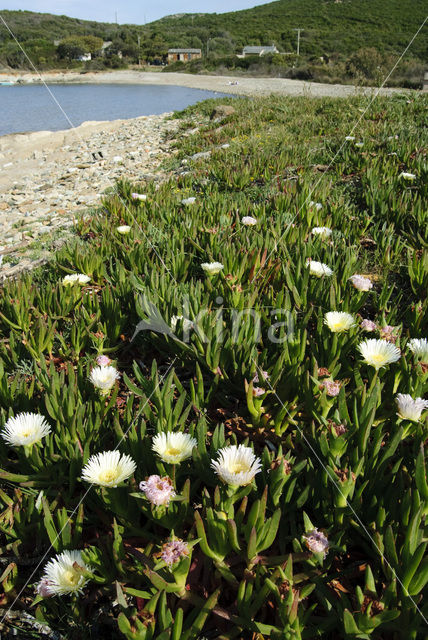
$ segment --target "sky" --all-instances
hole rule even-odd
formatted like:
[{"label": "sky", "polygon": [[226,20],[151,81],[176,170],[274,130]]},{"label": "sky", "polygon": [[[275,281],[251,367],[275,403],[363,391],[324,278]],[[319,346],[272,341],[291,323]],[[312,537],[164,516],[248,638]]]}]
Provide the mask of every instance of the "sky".
[{"label": "sky", "polygon": [[167,15],[179,13],[219,13],[244,9],[268,3],[273,0],[184,0],[180,2],[172,0],[127,0],[9,0],[0,0],[0,9],[19,10],[17,9],[66,15],[72,17],[103,22],[115,22],[117,13],[117,22],[126,23],[142,24],[156,20]]}]

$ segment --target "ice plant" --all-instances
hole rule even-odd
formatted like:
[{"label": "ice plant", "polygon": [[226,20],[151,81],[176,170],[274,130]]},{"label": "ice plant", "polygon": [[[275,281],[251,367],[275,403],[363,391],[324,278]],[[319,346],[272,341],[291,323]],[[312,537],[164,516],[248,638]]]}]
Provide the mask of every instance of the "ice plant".
[{"label": "ice plant", "polygon": [[133,192],[132,194],[131,192],[131,197],[135,200],[144,201],[147,199],[147,195]]},{"label": "ice plant", "polygon": [[91,279],[90,277],[84,274],[80,273],[75,273],[77,274],[66,275],[62,280],[63,287],[64,286],[71,286],[75,284],[83,285],[88,283]]},{"label": "ice plant", "polygon": [[75,550],[62,552],[48,562],[44,569],[44,574],[38,586],[38,593],[44,597],[48,597],[56,595],[65,595],[73,593],[81,593],[88,580],[83,574],[85,571],[91,571],[91,567],[85,564],[82,558],[81,551]]},{"label": "ice plant", "polygon": [[422,338],[420,339],[412,339],[408,342],[408,346],[412,352],[415,358],[419,360],[423,363],[428,364],[428,342],[427,338]]},{"label": "ice plant", "polygon": [[176,494],[173,488],[172,480],[168,476],[162,477],[158,475],[152,475],[147,478],[147,480],[140,483],[139,487],[141,491],[143,491],[147,499],[154,505],[163,505],[168,506],[170,501]]},{"label": "ice plant", "polygon": [[116,381],[120,376],[119,372],[112,366],[99,366],[92,369],[89,378],[93,384],[96,389],[98,389],[101,395],[107,395],[108,393],[114,385]]},{"label": "ice plant", "polygon": [[257,224],[257,219],[253,217],[249,216],[245,216],[241,219],[241,223],[246,226],[253,226]]},{"label": "ice plant", "polygon": [[99,355],[96,360],[97,364],[101,367],[106,367],[110,365],[112,361],[111,360],[108,356],[104,355]]},{"label": "ice plant", "polygon": [[315,201],[310,201],[309,204],[310,207],[314,207],[317,210],[321,210],[323,205],[321,203],[313,202]]},{"label": "ice plant", "polygon": [[171,566],[179,561],[183,557],[189,556],[189,551],[188,544],[182,540],[178,538],[174,538],[163,545],[160,555],[161,559],[165,562],[166,565]]},{"label": "ice plant", "polygon": [[326,227],[313,227],[311,231],[312,235],[318,236],[322,239],[326,239],[332,235],[332,231],[330,228]]},{"label": "ice plant", "polygon": [[128,234],[131,230],[131,227],[127,225],[120,225],[122,226],[118,226],[117,229],[116,229],[119,234],[124,235]]},{"label": "ice plant", "polygon": [[316,277],[329,276],[333,275],[333,270],[325,264],[315,261],[308,259],[306,262],[306,266],[309,267],[310,274],[316,276]]},{"label": "ice plant", "polygon": [[408,394],[397,394],[396,398],[397,410],[398,408],[397,414],[400,418],[416,422],[420,420],[422,412],[428,408],[428,400],[425,400],[419,397],[414,399]]},{"label": "ice plant", "polygon": [[348,313],[344,312],[327,312],[325,316],[324,322],[332,332],[337,333],[347,331],[351,328],[355,326],[355,320],[354,316]]},{"label": "ice plant", "polygon": [[214,275],[219,273],[224,267],[224,265],[219,262],[214,262],[210,263],[202,263],[201,266],[204,272],[208,275]]},{"label": "ice plant", "polygon": [[223,482],[233,486],[245,486],[251,483],[256,475],[261,469],[261,461],[254,453],[252,449],[243,445],[233,445],[222,448],[218,452],[218,460],[212,461],[211,466]]},{"label": "ice plant", "polygon": [[180,432],[164,432],[154,436],[152,448],[159,456],[163,461],[172,464],[179,464],[184,460],[192,456],[193,448],[197,445],[197,441],[188,434]]},{"label": "ice plant", "polygon": [[348,141],[354,141],[355,139],[355,137],[350,135],[349,135],[345,137],[345,140]]},{"label": "ice plant", "polygon": [[328,550],[329,546],[329,542],[326,536],[316,528],[303,535],[306,545],[311,552],[316,553],[322,553],[326,554]]},{"label": "ice plant", "polygon": [[10,418],[5,424],[1,436],[7,443],[13,446],[29,446],[39,441],[51,432],[51,428],[42,415],[33,413],[21,413],[16,416]]},{"label": "ice plant", "polygon": [[181,315],[175,316],[177,315],[175,315],[171,317],[171,327],[173,331],[175,331],[177,326],[178,321],[182,321],[184,331],[189,331],[193,329],[194,327],[194,323],[189,319]]},{"label": "ice plant", "polygon": [[190,198],[184,199],[180,202],[185,206],[194,204],[196,201],[196,197],[188,197]]},{"label": "ice plant", "polygon": [[373,285],[370,279],[364,276],[357,274],[353,275],[349,279],[354,287],[358,290],[363,291],[368,291],[372,289]]},{"label": "ice plant", "polygon": [[401,172],[398,177],[407,180],[411,180],[409,181],[416,179],[416,175],[412,173],[405,172]]},{"label": "ice plant", "polygon": [[117,487],[117,485],[129,478],[135,472],[136,464],[129,455],[121,454],[118,450],[99,453],[91,456],[82,470],[82,479],[90,483],[105,487]]},{"label": "ice plant", "polygon": [[377,370],[389,364],[396,362],[400,358],[401,354],[400,350],[396,346],[385,340],[373,339],[368,339],[358,345],[358,348],[365,362]]},{"label": "ice plant", "polygon": [[369,332],[376,331],[377,327],[376,323],[368,319],[363,319],[360,326],[364,331]]}]

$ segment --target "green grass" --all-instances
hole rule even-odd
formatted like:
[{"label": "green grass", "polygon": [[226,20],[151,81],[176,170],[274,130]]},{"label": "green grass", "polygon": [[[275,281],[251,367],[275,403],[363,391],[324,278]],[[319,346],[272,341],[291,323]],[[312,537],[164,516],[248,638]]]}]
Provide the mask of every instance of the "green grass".
[{"label": "green grass", "polygon": [[[69,639],[86,638],[172,639],[231,638],[416,640],[424,637],[427,606],[422,599],[428,577],[425,555],[428,490],[423,459],[428,421],[411,422],[398,417],[395,396],[400,393],[423,398],[428,392],[428,368],[411,354],[408,339],[427,337],[428,248],[424,122],[427,97],[402,95],[374,100],[360,97],[344,100],[276,97],[230,100],[237,111],[220,125],[208,120],[215,101],[198,104],[181,113],[182,131],[199,126],[199,134],[180,138],[168,167],[177,173],[161,185],[118,183],[116,192],[105,197],[101,213],[78,223],[79,240],[66,244],[44,268],[4,285],[0,303],[0,422],[25,411],[43,414],[53,432],[31,447],[12,447],[0,439],[1,554],[12,559],[2,578],[2,608],[24,609]],[[92,568],[82,594],[41,599],[34,591],[48,559],[70,548],[83,550],[83,559]],[[220,482],[209,465],[221,447],[234,443],[251,446],[263,467],[248,486],[235,490]],[[80,476],[89,456],[116,448],[136,461],[136,472],[117,488],[90,487]],[[385,325],[392,325],[402,357],[377,373],[363,361],[357,346],[367,338],[379,338]],[[198,440],[192,456],[174,469],[151,450],[154,434],[182,430]],[[166,507],[152,507],[137,485],[151,474],[174,477],[178,499]],[[121,376],[107,396],[100,396],[87,378],[101,352],[112,358]],[[156,554],[172,534],[192,544],[191,555],[167,569]],[[174,315],[188,317],[196,324],[186,340],[180,320],[173,335],[141,330],[132,341],[137,324],[161,319],[169,326]],[[345,333],[333,334],[323,322],[327,311],[352,313],[356,326]],[[324,532],[331,544],[325,557],[306,548],[304,534],[316,527]],[[308,274],[307,258],[328,264],[334,275],[318,279]],[[370,276],[374,286],[368,293],[355,290],[347,279],[355,273]],[[64,275],[79,272],[91,277],[89,285],[66,287],[61,282]],[[217,260],[225,266],[220,274],[207,278],[199,265]],[[326,375],[340,383],[340,395],[329,397],[321,384]],[[326,242],[310,233],[314,226],[328,226],[334,232]],[[369,335],[359,327],[363,318],[375,321],[379,329]],[[190,155],[211,148],[211,158],[192,162]],[[260,319],[260,341],[254,341],[254,314]],[[20,562],[47,554],[40,566]],[[242,216],[256,217],[257,226],[243,226]],[[131,192],[147,193],[146,202],[134,201]],[[118,225],[132,226],[128,236],[115,231]],[[404,170],[417,176],[410,182],[399,176]],[[187,197],[196,197],[194,205],[181,204]],[[268,371],[269,381],[263,383],[261,371]],[[254,396],[255,385],[266,391]]]}]

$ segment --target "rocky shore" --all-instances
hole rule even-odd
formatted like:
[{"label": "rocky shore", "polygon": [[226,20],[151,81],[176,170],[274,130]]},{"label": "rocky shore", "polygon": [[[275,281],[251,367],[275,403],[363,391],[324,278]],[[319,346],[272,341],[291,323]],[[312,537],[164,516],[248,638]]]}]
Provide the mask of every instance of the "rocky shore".
[{"label": "rocky shore", "polygon": [[176,131],[179,122],[169,118],[170,113],[157,116],[145,116],[131,120],[85,123],[74,129],[56,132],[38,132],[0,137],[0,254],[3,260],[0,269],[0,278],[8,277],[44,262],[49,254],[49,241],[55,240],[52,249],[56,248],[67,230],[74,225],[78,216],[87,213],[91,206],[97,205],[106,189],[114,186],[118,179],[125,178],[135,182],[165,178],[158,166],[170,152],[166,136]]}]

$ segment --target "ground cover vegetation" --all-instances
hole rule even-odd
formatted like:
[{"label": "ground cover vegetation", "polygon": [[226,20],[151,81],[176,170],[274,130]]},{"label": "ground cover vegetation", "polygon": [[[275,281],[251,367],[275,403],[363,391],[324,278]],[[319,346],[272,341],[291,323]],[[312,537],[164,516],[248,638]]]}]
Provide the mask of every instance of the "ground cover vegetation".
[{"label": "ground cover vegetation", "polygon": [[[93,50],[94,59],[84,64],[84,69],[116,68],[141,62],[165,62],[169,47],[201,47],[204,59],[188,65],[175,65],[170,69],[191,72],[223,72],[231,70],[259,75],[270,75],[328,82],[362,82],[372,84],[390,70],[424,20],[426,13],[423,0],[348,0],[344,2],[309,0],[280,0],[247,10],[222,14],[176,14],[146,25],[123,25],[100,23],[26,11],[3,11],[2,14],[36,66],[40,68],[68,67],[83,67],[74,57],[77,49],[80,53],[92,51],[84,43],[84,37],[95,36],[112,43],[105,55],[99,55]],[[427,55],[426,39],[418,36],[413,43],[406,59],[406,66],[389,79],[394,86],[420,87]],[[0,28],[0,63],[15,68],[28,68],[28,62],[6,28]],[[279,51],[287,56],[241,61],[236,57],[245,45],[264,45],[275,43]],[[305,28],[301,35],[300,57],[296,60],[296,38],[295,27]]]},{"label": "ground cover vegetation", "polygon": [[[427,340],[428,233],[426,207],[426,140],[423,133],[426,97],[399,95],[375,100],[357,96],[351,99],[270,98],[230,100],[236,111],[220,122],[209,120],[213,100],[183,111],[177,153],[169,160],[172,178],[161,185],[120,183],[104,199],[96,216],[79,222],[78,239],[63,246],[47,266],[4,285],[0,302],[1,623],[6,637],[42,638],[48,627],[60,638],[195,639],[346,639],[403,640],[423,638],[428,607],[422,598],[428,578],[426,519],[428,494],[424,450],[427,433],[428,349]],[[212,155],[192,160],[194,153],[209,150]]]}]

